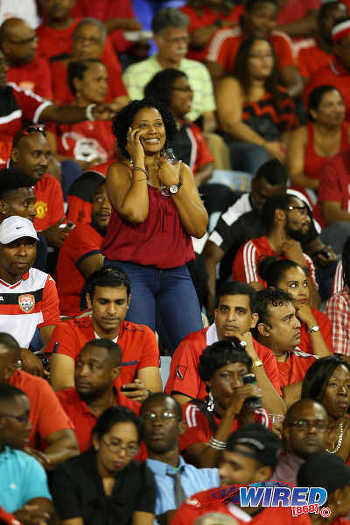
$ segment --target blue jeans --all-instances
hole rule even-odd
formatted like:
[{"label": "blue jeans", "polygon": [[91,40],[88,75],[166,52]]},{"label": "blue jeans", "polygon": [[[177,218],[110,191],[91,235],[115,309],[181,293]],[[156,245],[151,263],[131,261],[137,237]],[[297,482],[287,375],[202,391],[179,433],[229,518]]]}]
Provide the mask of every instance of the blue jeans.
[{"label": "blue jeans", "polygon": [[126,319],[134,323],[144,324],[157,331],[161,340],[172,354],[184,337],[193,332],[199,330],[203,327],[199,303],[188,269],[186,265],[172,269],[162,270],[152,266],[144,266],[127,262],[105,260],[105,266],[116,266],[125,271],[131,281],[131,302]]},{"label": "blue jeans", "polygon": [[255,175],[260,166],[270,159],[270,156],[266,149],[260,146],[247,142],[237,141],[232,137],[225,133],[221,133],[224,139],[229,148],[230,152],[231,165],[233,170],[237,170]]}]

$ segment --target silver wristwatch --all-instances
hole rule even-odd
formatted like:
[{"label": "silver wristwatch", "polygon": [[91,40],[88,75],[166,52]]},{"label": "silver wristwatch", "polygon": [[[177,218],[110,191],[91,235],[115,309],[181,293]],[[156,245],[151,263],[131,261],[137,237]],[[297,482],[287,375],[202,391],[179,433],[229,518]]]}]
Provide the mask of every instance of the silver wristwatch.
[{"label": "silver wristwatch", "polygon": [[319,332],[320,330],[319,326],[317,325],[315,325],[311,327],[309,331],[310,334],[313,333]]}]

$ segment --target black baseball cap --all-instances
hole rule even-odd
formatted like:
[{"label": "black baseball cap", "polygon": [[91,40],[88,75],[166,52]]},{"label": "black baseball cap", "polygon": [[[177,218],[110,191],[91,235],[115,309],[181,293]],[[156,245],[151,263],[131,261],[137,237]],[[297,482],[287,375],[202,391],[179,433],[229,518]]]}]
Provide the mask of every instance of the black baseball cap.
[{"label": "black baseball cap", "polygon": [[[255,459],[263,465],[274,467],[276,466],[280,458],[281,448],[281,440],[272,432],[259,423],[252,423],[244,426],[233,433],[227,441],[227,446],[226,450],[240,454]],[[251,452],[245,450],[240,448],[240,445],[250,448]]]},{"label": "black baseball cap", "polygon": [[321,487],[326,489],[329,495],[339,488],[342,488],[350,484],[350,467],[347,466],[343,459],[336,455],[325,452],[318,452],[310,455],[305,462],[299,469],[297,477],[298,485],[305,487]]}]

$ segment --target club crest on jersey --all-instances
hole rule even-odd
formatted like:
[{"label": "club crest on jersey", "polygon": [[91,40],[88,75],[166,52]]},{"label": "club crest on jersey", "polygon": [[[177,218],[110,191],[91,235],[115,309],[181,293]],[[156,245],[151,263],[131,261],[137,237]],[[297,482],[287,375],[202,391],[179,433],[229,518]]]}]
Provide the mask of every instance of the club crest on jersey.
[{"label": "club crest on jersey", "polygon": [[35,297],[31,294],[23,294],[25,295],[20,295],[18,299],[18,303],[20,308],[24,313],[28,313],[32,311],[35,305]]}]

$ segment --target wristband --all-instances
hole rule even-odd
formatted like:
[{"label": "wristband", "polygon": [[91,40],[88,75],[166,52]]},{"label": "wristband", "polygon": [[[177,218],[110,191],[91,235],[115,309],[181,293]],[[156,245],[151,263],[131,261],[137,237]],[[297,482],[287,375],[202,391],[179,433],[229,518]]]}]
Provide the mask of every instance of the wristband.
[{"label": "wristband", "polygon": [[134,167],[132,167],[132,172],[136,171],[139,170],[137,171],[142,171],[146,176],[147,179],[148,174],[146,169],[136,166]]},{"label": "wristband", "polygon": [[86,119],[92,121],[96,120],[95,119],[92,113],[92,111],[96,106],[96,104],[91,104],[86,107]]}]

